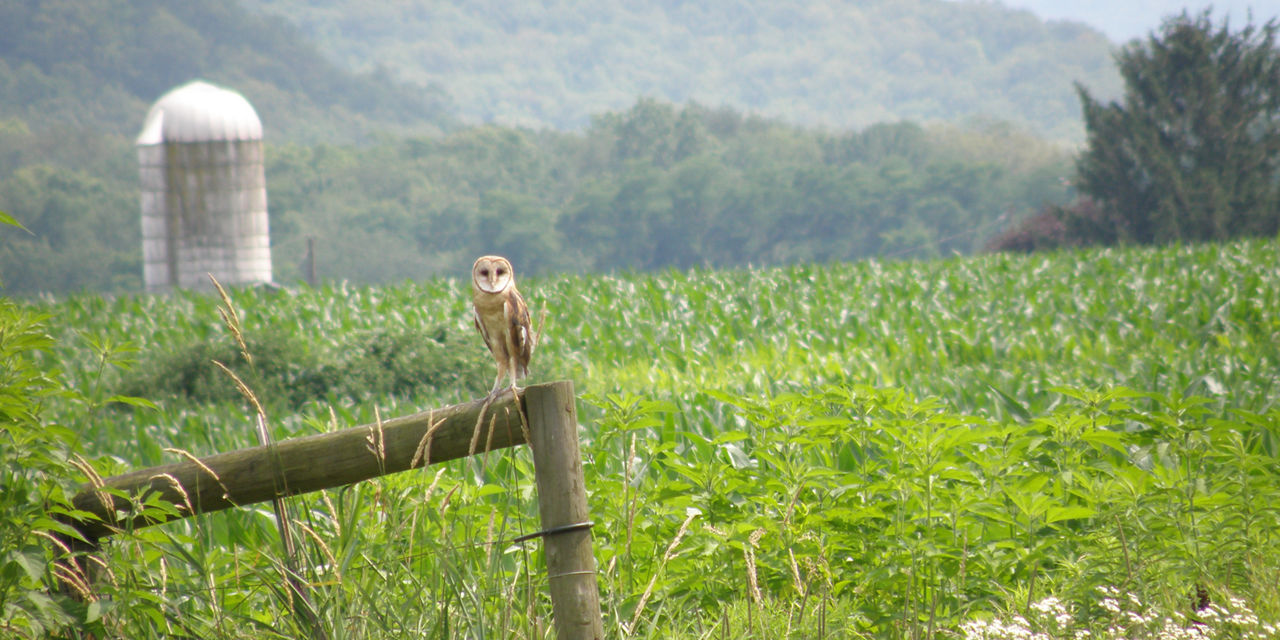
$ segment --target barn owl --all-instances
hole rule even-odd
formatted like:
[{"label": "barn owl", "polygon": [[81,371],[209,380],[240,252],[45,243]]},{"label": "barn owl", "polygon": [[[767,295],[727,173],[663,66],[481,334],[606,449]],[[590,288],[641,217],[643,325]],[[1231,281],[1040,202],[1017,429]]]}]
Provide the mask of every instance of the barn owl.
[{"label": "barn owl", "polygon": [[496,394],[504,377],[509,375],[512,389],[517,391],[516,380],[527,375],[535,339],[531,327],[530,315],[526,303],[517,289],[511,263],[501,256],[482,256],[475,261],[472,271],[474,322],[486,345],[497,362],[497,376],[490,396]]}]

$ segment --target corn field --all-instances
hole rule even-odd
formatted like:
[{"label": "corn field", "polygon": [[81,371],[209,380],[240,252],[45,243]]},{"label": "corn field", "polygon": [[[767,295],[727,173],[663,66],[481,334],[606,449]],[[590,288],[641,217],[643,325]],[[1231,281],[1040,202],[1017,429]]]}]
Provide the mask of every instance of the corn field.
[{"label": "corn field", "polygon": [[[1220,637],[1270,637],[1280,610],[1280,253],[1274,240],[1221,245],[984,256],[925,262],[866,262],[757,269],[557,276],[521,281],[541,336],[531,382],[570,378],[578,389],[583,454],[607,634],[615,638],[1019,637],[1019,629],[1052,637],[1157,637],[1171,629],[1211,629]],[[250,409],[212,359],[236,371],[264,402],[276,438],[311,434],[472,399],[487,391],[494,365],[471,329],[466,281],[433,279],[375,288],[340,284],[231,293],[252,362],[240,356],[212,298],[194,294],[53,299],[21,303],[18,311],[38,315],[48,339],[31,350],[33,362],[62,388],[40,402],[82,461],[66,479],[9,469],[5,482],[46,482],[53,494],[73,490],[92,471],[105,475],[256,444]],[[553,636],[539,545],[511,540],[539,529],[530,457],[519,448],[292,499],[306,578],[320,623],[332,638],[543,638]],[[113,637],[291,638],[307,633],[280,578],[282,552],[270,509],[249,507],[125,533],[107,543],[88,604],[41,609],[39,593],[56,583],[38,521],[5,542],[5,567],[0,630],[22,637],[70,627]]]}]

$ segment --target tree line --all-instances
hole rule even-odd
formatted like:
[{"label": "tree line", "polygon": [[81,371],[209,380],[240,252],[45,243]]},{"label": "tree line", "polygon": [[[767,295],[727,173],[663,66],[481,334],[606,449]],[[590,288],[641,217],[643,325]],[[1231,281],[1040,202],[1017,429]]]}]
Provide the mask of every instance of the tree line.
[{"label": "tree line", "polygon": [[880,125],[855,133],[834,134],[746,116],[732,110],[640,100],[628,111],[601,116],[582,134],[483,126],[438,138],[413,138],[369,148],[283,147],[268,167],[273,233],[285,280],[297,275],[286,270],[303,260],[305,238],[314,238],[321,276],[379,283],[433,273],[464,273],[476,254],[501,253],[531,272],[731,266],[856,259],[876,255],[923,257],[972,251],[999,230],[993,223],[1007,211],[1045,202],[1066,202],[1068,193],[1061,180],[1070,158],[1054,146],[1000,123],[975,123],[969,128],[926,128],[910,123]]},{"label": "tree line", "polygon": [[1075,169],[1080,197],[1066,206],[1049,206],[992,242],[993,248],[1027,250],[1096,244],[1157,244],[1193,241],[1219,241],[1242,236],[1273,236],[1280,232],[1280,23],[1274,18],[1258,26],[1250,21],[1235,31],[1226,19],[1215,23],[1209,10],[1170,17],[1146,39],[1129,43],[1115,56],[1126,86],[1121,100],[1099,101],[1084,86],[1077,87],[1086,120],[1087,146],[1078,156]]},{"label": "tree line", "polygon": [[[320,277],[374,283],[465,272],[475,255],[491,252],[507,254],[526,272],[731,266],[859,259],[867,256],[927,257],[974,251],[998,231],[1002,216],[1042,203],[1067,203],[1070,157],[1059,148],[1005,123],[975,120],[963,126],[887,124],[841,133],[798,127],[721,108],[669,104],[645,98],[626,111],[601,115],[581,134],[484,125],[444,135],[388,139],[372,146],[268,144],[266,166],[273,255],[279,282],[302,279],[310,239]],[[21,167],[0,181],[0,205],[36,234],[9,233],[0,250],[0,274],[8,292],[139,289],[141,272],[136,169],[131,146],[105,148],[95,166],[77,170],[37,164]],[[13,124],[0,132],[17,141],[32,137]]]},{"label": "tree line", "polygon": [[569,2],[510,2],[483,0],[461,3],[410,1],[371,6],[357,0],[241,0],[250,10],[287,19],[348,69],[384,68],[407,82],[438,84],[450,93],[458,116],[469,121],[581,130],[599,113],[626,110],[638,95],[673,102],[724,105],[804,125],[856,130],[884,121],[954,121],[975,113],[1011,121],[1044,137],[1078,143],[1082,136],[1081,116],[1071,82],[1081,80],[1102,96],[1116,96],[1121,85],[1110,56],[1113,45],[1103,34],[1081,23],[1042,20],[1031,13],[992,2],[869,0],[811,0],[801,3],[747,0],[597,2],[588,7]]},{"label": "tree line", "polygon": [[[485,125],[428,136],[382,136],[369,145],[288,142],[268,144],[267,166],[273,249],[278,281],[300,279],[310,245],[321,277],[373,283],[464,272],[475,254],[505,253],[528,272],[733,266],[888,257],[926,258],[989,248],[1029,250],[1095,244],[1220,240],[1243,235],[1275,235],[1280,228],[1280,57],[1277,20],[1235,31],[1206,12],[1171,17],[1145,41],[1133,41],[1116,55],[1127,88],[1121,100],[1104,102],[1078,86],[1088,131],[1087,146],[1074,156],[1008,123],[979,119],[953,124],[886,123],[844,132],[802,127],[726,109],[641,99],[628,110],[597,115],[583,132],[568,132]],[[132,146],[126,136],[71,128],[32,131],[22,118],[0,119],[0,207],[32,230],[0,229],[0,277],[7,292],[141,289],[137,175]]]}]

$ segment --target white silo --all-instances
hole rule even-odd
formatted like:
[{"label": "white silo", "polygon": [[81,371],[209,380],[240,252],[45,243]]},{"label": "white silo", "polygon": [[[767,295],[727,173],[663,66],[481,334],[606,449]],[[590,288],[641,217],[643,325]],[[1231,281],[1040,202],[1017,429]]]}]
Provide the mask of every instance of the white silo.
[{"label": "white silo", "polygon": [[137,141],[141,179],[141,199],[145,286],[149,292],[179,288],[210,289],[209,272],[225,285],[270,282],[272,277],[261,122],[250,103],[237,92],[195,80],[168,92],[151,107]]}]

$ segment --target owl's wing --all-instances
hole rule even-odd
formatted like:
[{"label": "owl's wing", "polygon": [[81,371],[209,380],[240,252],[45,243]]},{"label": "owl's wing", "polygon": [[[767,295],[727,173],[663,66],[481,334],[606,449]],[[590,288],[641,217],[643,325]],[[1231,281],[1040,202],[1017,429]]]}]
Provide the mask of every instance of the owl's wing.
[{"label": "owl's wing", "polygon": [[487,329],[484,322],[482,321],[478,310],[473,308],[473,322],[476,329],[481,336],[484,343],[491,352],[493,349],[493,344],[490,340]]},{"label": "owl's wing", "polygon": [[527,369],[533,352],[535,338],[532,330],[529,310],[520,292],[513,287],[507,291],[504,312],[508,325],[508,329],[519,369],[517,375],[522,377],[527,374]]}]

